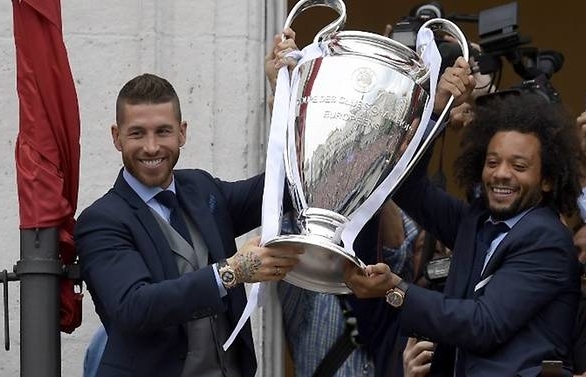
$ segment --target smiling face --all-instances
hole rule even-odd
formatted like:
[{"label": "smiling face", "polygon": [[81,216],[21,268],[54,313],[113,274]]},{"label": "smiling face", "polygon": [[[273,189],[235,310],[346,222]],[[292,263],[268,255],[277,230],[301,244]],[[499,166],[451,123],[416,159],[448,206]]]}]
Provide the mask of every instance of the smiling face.
[{"label": "smiling face", "polygon": [[493,136],[488,146],[482,174],[483,189],[485,197],[492,215],[495,219],[500,220],[508,219],[537,204],[542,200],[543,192],[551,191],[551,185],[542,177],[541,162],[541,144],[536,135],[522,133],[515,131],[500,131]]},{"label": "smiling face", "polygon": [[127,103],[122,105],[122,112],[121,123],[112,126],[111,130],[113,142],[116,148],[122,153],[122,157],[125,168],[137,179],[146,186],[166,188],[172,182],[172,172],[180,153],[180,147],[184,145],[186,138],[186,123],[177,118],[177,114],[172,102],[156,103],[144,103],[132,105]]}]

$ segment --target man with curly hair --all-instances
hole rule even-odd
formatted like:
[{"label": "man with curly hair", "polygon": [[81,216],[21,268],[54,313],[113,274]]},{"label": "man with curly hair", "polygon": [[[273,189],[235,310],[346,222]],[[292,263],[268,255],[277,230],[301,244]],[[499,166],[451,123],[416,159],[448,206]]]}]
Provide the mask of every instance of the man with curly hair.
[{"label": "man with curly hair", "polygon": [[[394,195],[394,200],[411,217],[454,252],[444,292],[431,291],[403,281],[384,264],[370,265],[363,271],[348,267],[345,278],[358,297],[387,297],[388,303],[400,309],[401,328],[408,334],[437,343],[436,349],[423,352],[418,357],[431,360],[430,376],[540,376],[544,359],[562,361],[564,375],[571,375],[570,355],[573,325],[580,293],[579,268],[571,233],[561,220],[560,215],[576,211],[576,200],[581,191],[579,167],[583,160],[576,131],[575,120],[560,104],[549,103],[541,96],[528,92],[492,95],[475,109],[475,117],[463,136],[461,153],[455,164],[457,180],[465,187],[479,186],[481,195],[469,203],[450,196],[430,182],[426,174],[427,159],[423,160]],[[465,63],[448,69],[455,75],[470,71]]]}]

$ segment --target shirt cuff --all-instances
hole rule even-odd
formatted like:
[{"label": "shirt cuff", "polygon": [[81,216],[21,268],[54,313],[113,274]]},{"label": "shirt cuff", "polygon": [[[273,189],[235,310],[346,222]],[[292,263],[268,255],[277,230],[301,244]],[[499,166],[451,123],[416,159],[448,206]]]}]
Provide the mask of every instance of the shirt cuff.
[{"label": "shirt cuff", "polygon": [[212,267],[218,288],[219,289],[220,297],[224,298],[227,294],[227,291],[223,284],[223,283],[219,275],[217,263],[213,263]]}]

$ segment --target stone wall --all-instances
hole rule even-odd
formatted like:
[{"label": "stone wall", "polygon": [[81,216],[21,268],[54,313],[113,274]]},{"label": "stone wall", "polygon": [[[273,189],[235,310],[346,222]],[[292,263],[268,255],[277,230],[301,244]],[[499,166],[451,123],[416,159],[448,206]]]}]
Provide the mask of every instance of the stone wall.
[{"label": "stone wall", "polygon": [[[182,151],[178,167],[201,167],[224,179],[237,179],[250,176],[263,170],[267,131],[266,90],[263,72],[263,56],[284,15],[284,1],[232,0],[140,0],[112,1],[62,0],[63,30],[79,101],[82,130],[81,145],[82,151],[78,211],[84,208],[110,188],[121,166],[121,159],[111,142],[109,129],[114,120],[115,98],[120,87],[129,79],[142,72],[151,72],[166,77],[175,87],[182,102],[184,120],[188,121],[188,140]],[[16,76],[11,1],[2,1],[0,8],[0,189],[4,193],[0,218],[0,271],[7,268],[10,272],[19,257],[18,207],[15,173],[14,146],[18,128],[18,104],[15,86]],[[85,292],[83,325],[72,334],[62,336],[62,376],[81,376],[85,348],[99,321],[94,312],[91,297]],[[253,321],[259,361],[259,375],[277,375],[281,373],[280,352],[265,364],[266,348],[280,342],[278,315],[278,308],[273,305],[261,312],[257,312]],[[10,283],[9,298],[11,349],[7,352],[0,349],[0,376],[19,376],[19,283]]]}]

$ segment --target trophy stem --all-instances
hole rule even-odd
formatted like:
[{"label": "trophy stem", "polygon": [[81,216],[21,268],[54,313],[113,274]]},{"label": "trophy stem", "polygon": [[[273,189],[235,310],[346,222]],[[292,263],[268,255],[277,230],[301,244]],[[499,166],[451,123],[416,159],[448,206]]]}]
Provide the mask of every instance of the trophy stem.
[{"label": "trophy stem", "polygon": [[349,221],[346,217],[330,210],[310,207],[301,211],[299,215],[299,220],[301,227],[301,234],[302,234],[314,237],[321,237],[330,242],[338,246],[341,246],[341,235],[344,225]]}]

